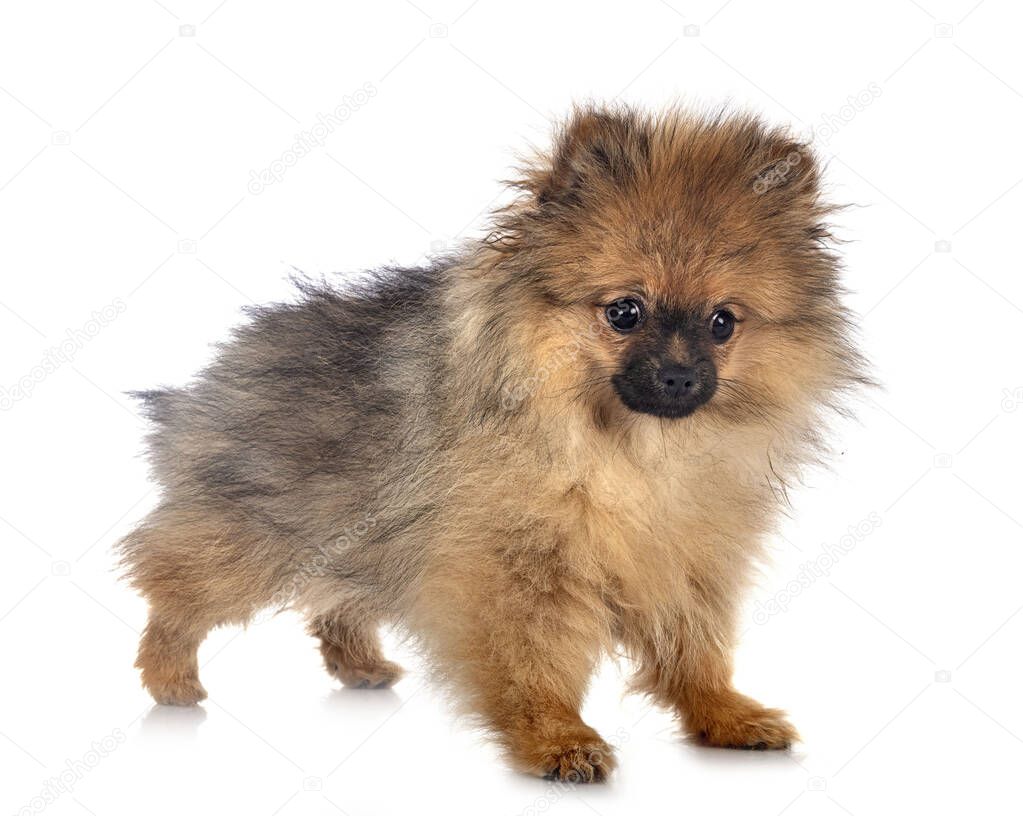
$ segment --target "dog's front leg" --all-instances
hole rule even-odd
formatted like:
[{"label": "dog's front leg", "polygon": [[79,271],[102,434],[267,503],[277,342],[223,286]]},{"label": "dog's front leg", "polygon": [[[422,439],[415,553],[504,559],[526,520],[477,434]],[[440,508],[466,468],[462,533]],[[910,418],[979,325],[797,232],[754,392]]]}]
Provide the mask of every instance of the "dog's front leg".
[{"label": "dog's front leg", "polygon": [[580,718],[580,708],[594,667],[609,636],[605,610],[599,599],[561,573],[562,567],[552,558],[526,552],[529,545],[518,540],[512,550],[496,561],[485,558],[436,570],[427,581],[419,605],[419,624],[441,672],[451,680],[467,709],[479,715],[504,748],[513,767],[538,776],[584,782],[603,780],[614,767],[613,749]]},{"label": "dog's front leg", "polygon": [[785,749],[798,739],[798,734],[780,710],[768,708],[735,690],[732,681],[732,625],[724,619],[727,615],[687,610],[669,628],[670,636],[651,639],[643,627],[634,628],[627,644],[640,666],[632,683],[636,690],[650,694],[661,704],[677,712],[686,732],[692,738],[709,746],[751,749]]}]

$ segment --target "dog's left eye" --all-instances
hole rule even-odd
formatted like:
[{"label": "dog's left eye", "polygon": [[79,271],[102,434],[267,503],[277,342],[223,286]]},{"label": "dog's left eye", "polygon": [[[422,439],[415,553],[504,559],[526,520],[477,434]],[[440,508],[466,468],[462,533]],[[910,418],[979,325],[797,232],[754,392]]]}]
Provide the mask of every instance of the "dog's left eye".
[{"label": "dog's left eye", "polygon": [[711,333],[713,338],[716,343],[722,343],[728,340],[733,334],[736,320],[734,315],[730,311],[722,309],[714,313],[711,318]]},{"label": "dog's left eye", "polygon": [[609,324],[617,331],[623,333],[631,332],[639,326],[642,318],[642,308],[640,302],[631,298],[620,298],[605,308],[605,314]]}]

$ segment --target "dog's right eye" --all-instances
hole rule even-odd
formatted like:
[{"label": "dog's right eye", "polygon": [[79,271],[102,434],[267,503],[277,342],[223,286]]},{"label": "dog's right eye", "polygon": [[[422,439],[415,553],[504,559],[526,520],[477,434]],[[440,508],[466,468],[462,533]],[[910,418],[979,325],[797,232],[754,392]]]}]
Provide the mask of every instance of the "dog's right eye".
[{"label": "dog's right eye", "polygon": [[612,328],[621,333],[627,333],[636,329],[641,323],[643,314],[640,302],[630,298],[621,298],[608,305],[605,309],[605,316]]}]

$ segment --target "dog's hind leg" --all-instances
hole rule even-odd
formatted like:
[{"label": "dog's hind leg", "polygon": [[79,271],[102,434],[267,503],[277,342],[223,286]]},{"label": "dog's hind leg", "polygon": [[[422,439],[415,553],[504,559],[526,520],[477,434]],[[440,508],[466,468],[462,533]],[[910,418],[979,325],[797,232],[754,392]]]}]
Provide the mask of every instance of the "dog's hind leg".
[{"label": "dog's hind leg", "polygon": [[154,610],[143,633],[135,666],[140,669],[143,684],[158,703],[176,705],[191,705],[205,699],[207,694],[199,680],[197,651],[210,628],[193,620]]},{"label": "dog's hind leg", "polygon": [[345,686],[355,688],[388,688],[404,674],[401,666],[386,659],[383,655],[375,623],[361,619],[347,609],[337,609],[328,614],[317,616],[310,621],[309,632],[321,640],[320,649],[328,672],[339,679]]},{"label": "dog's hind leg", "polygon": [[198,648],[210,630],[219,625],[246,622],[259,607],[267,602],[271,575],[265,559],[253,558],[252,550],[262,544],[240,524],[210,511],[187,510],[164,503],[121,543],[123,560],[133,584],[150,603],[149,619],[142,636],[135,666],[140,669],[142,682],[159,704],[191,705],[207,697],[198,675]]}]

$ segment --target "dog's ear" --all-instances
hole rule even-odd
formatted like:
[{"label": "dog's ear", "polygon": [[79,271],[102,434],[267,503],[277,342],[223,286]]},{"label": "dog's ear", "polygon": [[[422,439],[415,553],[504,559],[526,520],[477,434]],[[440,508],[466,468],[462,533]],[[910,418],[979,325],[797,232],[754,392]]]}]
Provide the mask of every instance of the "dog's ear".
[{"label": "dog's ear", "polygon": [[753,215],[771,228],[784,231],[775,234],[788,234],[799,243],[808,238],[817,245],[825,246],[832,236],[827,224],[829,216],[838,209],[825,202],[820,195],[822,179],[820,161],[810,144],[794,139],[788,131],[779,130],[765,132],[759,149],[752,153],[744,181],[755,203]]},{"label": "dog's ear", "polygon": [[755,195],[766,195],[773,192],[776,197],[797,201],[804,198],[815,198],[819,192],[820,180],[820,167],[816,156],[809,144],[796,141],[785,132],[766,133],[766,139],[756,157],[749,182]]},{"label": "dog's ear", "polygon": [[578,109],[559,131],[549,160],[533,170],[522,185],[534,193],[536,204],[542,209],[572,209],[585,205],[588,199],[607,191],[608,187],[625,185],[634,177],[640,164],[649,159],[649,134],[637,115],[627,109],[589,109]]}]

